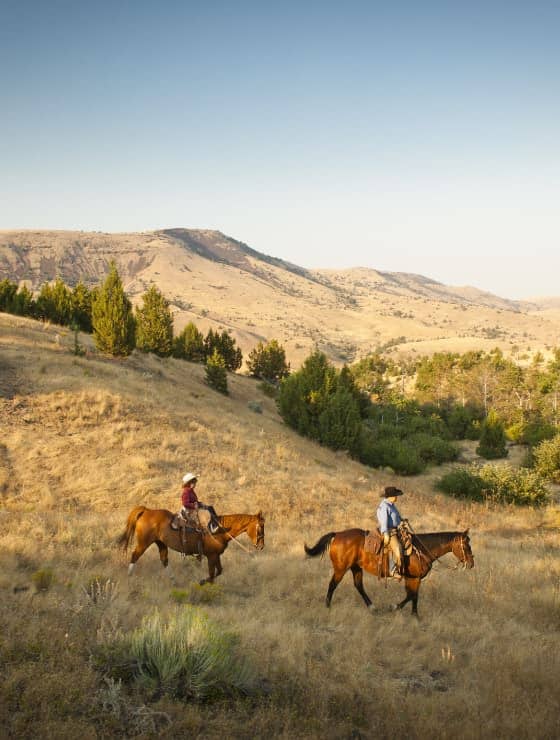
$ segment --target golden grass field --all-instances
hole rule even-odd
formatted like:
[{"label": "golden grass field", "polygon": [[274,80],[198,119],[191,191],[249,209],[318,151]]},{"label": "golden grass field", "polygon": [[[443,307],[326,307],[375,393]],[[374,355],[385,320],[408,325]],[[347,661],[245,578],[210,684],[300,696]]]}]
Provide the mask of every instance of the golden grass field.
[{"label": "golden grass field", "polygon": [[[83,358],[72,355],[73,337],[67,330],[0,314],[0,616],[0,736],[14,738],[206,737],[351,738],[554,738],[560,736],[560,577],[558,511],[554,504],[544,510],[499,509],[449,500],[433,490],[439,470],[406,479],[368,468],[297,436],[282,424],[273,404],[250,378],[229,375],[230,398],[221,397],[205,385],[203,366],[134,353],[128,360],[107,360],[91,350]],[[182,588],[216,623],[234,631],[264,690],[251,698],[204,704],[183,703],[164,697],[149,705],[139,692],[127,691],[118,707],[107,700],[107,684],[90,663],[91,647],[109,631],[134,629],[154,608],[170,615],[177,607],[171,588]],[[331,573],[329,560],[306,559],[302,548],[330,530],[373,526],[380,489],[392,482],[406,491],[400,507],[418,532],[470,528],[475,567],[472,571],[453,570],[454,558],[448,554],[421,585],[418,622],[406,611],[393,613],[389,607],[403,596],[403,586],[366,577],[365,586],[377,608],[373,615],[367,611],[347,574],[327,611],[323,603]],[[265,511],[267,540],[263,552],[248,554],[231,544],[223,556],[224,572],[215,586],[195,587],[206,568],[171,552],[172,584],[161,567],[155,546],[141,558],[132,577],[127,577],[127,558],[114,546],[132,506],[176,509],[178,505],[181,476],[189,469],[200,473],[198,495],[222,513]],[[99,600],[88,598],[84,590],[93,582],[108,584]],[[52,585],[42,592],[40,571],[53,573]],[[262,415],[247,408],[250,400],[262,403]]]}]

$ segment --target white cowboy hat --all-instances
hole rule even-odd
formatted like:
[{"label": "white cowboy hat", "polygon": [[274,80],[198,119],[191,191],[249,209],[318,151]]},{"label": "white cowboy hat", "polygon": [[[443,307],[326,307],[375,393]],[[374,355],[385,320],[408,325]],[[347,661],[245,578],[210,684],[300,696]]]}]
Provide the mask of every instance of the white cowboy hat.
[{"label": "white cowboy hat", "polygon": [[192,473],[187,473],[183,476],[182,480],[183,484],[187,484],[193,480],[197,480],[198,476]]}]

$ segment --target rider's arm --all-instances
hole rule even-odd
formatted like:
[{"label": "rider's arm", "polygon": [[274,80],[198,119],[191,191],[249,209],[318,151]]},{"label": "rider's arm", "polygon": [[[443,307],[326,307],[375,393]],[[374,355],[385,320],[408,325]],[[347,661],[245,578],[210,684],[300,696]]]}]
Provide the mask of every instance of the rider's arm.
[{"label": "rider's arm", "polygon": [[389,519],[387,507],[381,503],[377,510],[377,516],[379,527],[381,534],[385,534],[389,529]]}]

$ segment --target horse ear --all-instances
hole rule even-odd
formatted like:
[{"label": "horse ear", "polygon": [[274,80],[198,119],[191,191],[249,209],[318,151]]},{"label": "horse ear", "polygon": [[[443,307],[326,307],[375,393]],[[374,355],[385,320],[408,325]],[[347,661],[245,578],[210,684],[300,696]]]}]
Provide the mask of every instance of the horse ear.
[{"label": "horse ear", "polygon": [[263,515],[262,510],[259,510],[257,514],[257,517],[264,520],[264,516]]},{"label": "horse ear", "polygon": [[468,535],[469,533],[469,528],[468,528],[464,531],[464,535]]}]

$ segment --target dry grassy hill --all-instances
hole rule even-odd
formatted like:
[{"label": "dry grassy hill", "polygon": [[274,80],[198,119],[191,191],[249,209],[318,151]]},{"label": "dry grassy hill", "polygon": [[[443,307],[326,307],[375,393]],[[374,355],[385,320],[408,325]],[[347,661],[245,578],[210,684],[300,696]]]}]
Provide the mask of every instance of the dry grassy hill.
[{"label": "dry grassy hill", "polygon": [[155,282],[172,303],[177,331],[192,319],[205,333],[210,326],[231,330],[245,354],[259,341],[276,338],[284,345],[293,368],[298,366],[316,344],[338,364],[356,359],[389,342],[392,352],[408,354],[500,347],[506,352],[515,347],[517,353],[531,353],[557,345],[560,325],[560,308],[552,300],[542,304],[509,301],[472,288],[450,287],[418,275],[382,272],[364,268],[344,270],[307,270],[263,254],[216,231],[169,229],[161,231],[125,234],[110,234],[60,231],[0,231],[0,278],[24,281],[36,288],[59,275],[70,285],[81,279],[95,285],[105,276],[110,259],[116,260],[127,290],[136,302],[151,282]]},{"label": "dry grassy hill", "polygon": [[[223,398],[205,386],[201,366],[136,353],[124,362],[101,357],[92,350],[84,357],[74,357],[68,331],[0,314],[0,619],[0,722],[7,737],[188,737],[383,738],[398,735],[417,738],[552,738],[559,733],[560,629],[560,532],[547,526],[554,512],[492,508],[453,501],[433,492],[434,472],[403,480],[365,467],[295,435],[280,422],[273,403],[250,378],[229,376],[231,397]],[[178,504],[180,476],[188,469],[200,472],[199,494],[223,513],[265,511],[266,547],[252,556],[231,545],[223,556],[224,572],[216,586],[196,589],[201,567],[172,553],[171,568],[187,602],[201,606],[222,629],[233,630],[263,690],[252,697],[207,704],[185,704],[165,696],[150,701],[137,691],[110,686],[90,662],[91,651],[109,634],[135,629],[143,616],[157,610],[166,618],[181,608],[153,550],[143,555],[131,580],[126,576],[127,560],[114,546],[129,511],[136,504],[173,509]],[[322,605],[331,573],[329,561],[305,560],[302,547],[328,531],[372,524],[380,487],[392,482],[405,488],[401,509],[419,531],[470,527],[476,567],[468,572],[452,570],[453,556],[446,556],[421,586],[418,623],[407,613],[392,613],[388,607],[400,598],[404,587],[366,577],[366,588],[378,609],[373,615],[365,609],[348,576],[336,592],[330,612]],[[92,597],[90,583],[101,583],[111,598]],[[36,590],[47,571],[55,577],[47,591]],[[248,401],[262,403],[262,415],[249,410]]]}]

